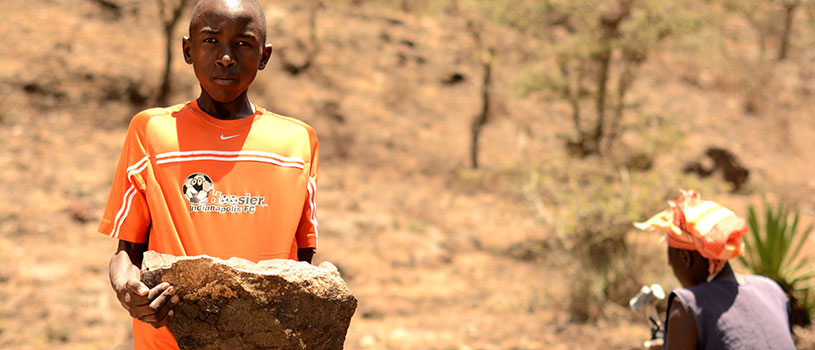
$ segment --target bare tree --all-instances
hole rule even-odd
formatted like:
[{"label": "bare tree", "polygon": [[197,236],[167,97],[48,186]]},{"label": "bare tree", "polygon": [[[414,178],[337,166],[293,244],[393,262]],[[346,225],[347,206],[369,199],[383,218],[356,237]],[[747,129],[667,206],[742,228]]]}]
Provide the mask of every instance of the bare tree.
[{"label": "bare tree", "polygon": [[759,51],[759,56],[763,59],[765,55],[767,45],[768,37],[771,31],[771,25],[767,15],[769,10],[766,6],[766,0],[722,0],[726,9],[739,13],[750,25],[755,33],[758,41]]},{"label": "bare tree", "polygon": [[492,79],[492,69],[496,56],[496,51],[494,47],[485,47],[481,36],[482,28],[471,20],[468,23],[468,29],[476,44],[477,52],[478,57],[483,68],[483,76],[481,88],[481,111],[472,118],[471,123],[471,144],[470,151],[472,168],[478,169],[479,138],[484,126],[490,121],[491,101]]},{"label": "bare tree", "polygon": [[[580,139],[581,147],[586,154],[595,153],[600,153],[600,141],[603,139],[606,128],[605,121],[607,102],[606,103],[609,76],[612,57],[613,41],[620,36],[620,25],[626,18],[630,16],[635,0],[622,0],[616,8],[603,13],[599,16],[600,27],[602,31],[599,43],[600,49],[594,54],[593,59],[599,67],[596,79],[597,86],[596,89],[595,101],[596,117],[595,128],[588,138]],[[629,71],[628,81],[633,78]]]},{"label": "bare tree", "polygon": [[165,37],[165,64],[162,76],[162,84],[156,99],[158,103],[163,106],[167,104],[167,99],[171,89],[171,80],[170,78],[171,72],[173,45],[173,36],[175,28],[183,10],[189,2],[188,0],[157,0],[161,20]]},{"label": "bare tree", "polygon": [[789,53],[789,47],[792,34],[795,15],[798,9],[805,4],[806,0],[721,0],[726,9],[737,12],[748,21],[755,32],[758,40],[760,58],[764,59],[768,46],[768,42],[772,44],[777,38],[778,46],[776,59],[780,61],[785,60]]},{"label": "bare tree", "polygon": [[[526,92],[545,91],[568,103],[573,131],[565,140],[568,153],[580,157],[608,154],[624,129],[625,115],[633,106],[625,100],[638,75],[639,67],[647,58],[650,52],[657,50],[665,38],[696,30],[692,6],[681,4],[668,4],[660,0],[618,0],[598,2],[594,0],[473,0],[483,13],[499,22],[518,29],[540,41],[543,48],[540,59],[530,65],[534,73],[524,78]],[[553,60],[555,69],[547,64]]]},{"label": "bare tree", "polygon": [[[558,55],[557,61],[562,83],[550,87],[569,103],[572,110],[571,117],[576,136],[567,141],[567,147],[572,154],[582,157],[610,150],[618,135],[625,108],[625,97],[636,76],[636,66],[645,59],[645,48],[632,45],[624,46],[621,42],[621,26],[630,16],[636,0],[622,0],[611,6],[600,9],[592,26],[598,29],[599,36],[592,37],[590,46],[585,49],[591,53],[585,56],[575,55],[569,51]],[[593,123],[586,127],[584,123],[585,116],[581,107],[582,100],[591,97],[594,106],[595,116]],[[619,60],[623,68],[616,75],[612,75],[612,67],[616,65]],[[617,94],[611,94],[609,84],[615,76],[617,80],[613,90]],[[615,58],[615,51],[622,51],[622,58]],[[560,19],[564,23],[572,22],[567,16]],[[611,112],[611,119],[607,120],[607,112]]]},{"label": "bare tree", "polygon": [[305,51],[305,58],[302,63],[295,63],[288,59],[285,50],[280,50],[279,55],[284,69],[293,75],[297,75],[310,69],[321,49],[317,34],[317,15],[319,10],[326,8],[322,0],[311,0],[308,7],[309,13],[308,21],[309,35],[309,44],[305,44],[298,37],[297,42],[297,46],[301,49]]}]

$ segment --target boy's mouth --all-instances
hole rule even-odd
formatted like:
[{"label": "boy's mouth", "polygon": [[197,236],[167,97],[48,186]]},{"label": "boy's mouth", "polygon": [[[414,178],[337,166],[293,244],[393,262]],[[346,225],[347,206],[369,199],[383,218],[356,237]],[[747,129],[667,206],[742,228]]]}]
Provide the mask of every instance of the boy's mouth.
[{"label": "boy's mouth", "polygon": [[212,79],[216,84],[223,85],[227,85],[235,83],[238,80],[234,78],[224,77],[215,77]]}]

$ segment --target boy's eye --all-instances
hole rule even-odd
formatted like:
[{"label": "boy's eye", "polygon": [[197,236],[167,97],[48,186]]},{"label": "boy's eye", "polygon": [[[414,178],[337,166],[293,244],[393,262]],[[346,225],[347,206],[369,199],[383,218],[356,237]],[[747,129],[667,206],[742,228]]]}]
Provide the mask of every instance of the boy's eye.
[{"label": "boy's eye", "polygon": [[250,47],[251,46],[248,42],[242,41],[241,41],[237,43],[237,45],[242,46]]},{"label": "boy's eye", "polygon": [[208,43],[214,43],[216,42],[215,38],[205,38],[203,41],[203,42]]}]

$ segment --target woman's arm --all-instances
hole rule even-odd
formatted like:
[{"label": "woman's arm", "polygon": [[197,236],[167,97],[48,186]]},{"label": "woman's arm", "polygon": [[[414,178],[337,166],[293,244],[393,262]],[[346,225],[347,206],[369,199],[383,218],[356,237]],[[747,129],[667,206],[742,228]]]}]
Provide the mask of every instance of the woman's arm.
[{"label": "woman's arm", "polygon": [[694,317],[692,313],[679,298],[673,298],[673,302],[669,306],[666,328],[664,347],[665,350],[693,350],[697,349],[698,341],[698,337],[696,325]]}]

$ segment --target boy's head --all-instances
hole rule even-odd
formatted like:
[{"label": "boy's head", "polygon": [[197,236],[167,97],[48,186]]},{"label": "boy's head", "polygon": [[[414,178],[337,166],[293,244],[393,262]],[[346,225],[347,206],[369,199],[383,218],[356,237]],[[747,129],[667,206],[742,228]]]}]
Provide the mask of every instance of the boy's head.
[{"label": "boy's head", "polygon": [[259,4],[254,0],[201,0],[196,5],[192,13],[189,29],[189,36],[183,39],[183,52],[186,63],[193,65],[195,74],[201,85],[203,94],[209,95],[213,100],[224,103],[234,101],[246,91],[253,81],[258,71],[265,68],[272,51],[272,46],[266,44],[266,28],[265,17]]}]

